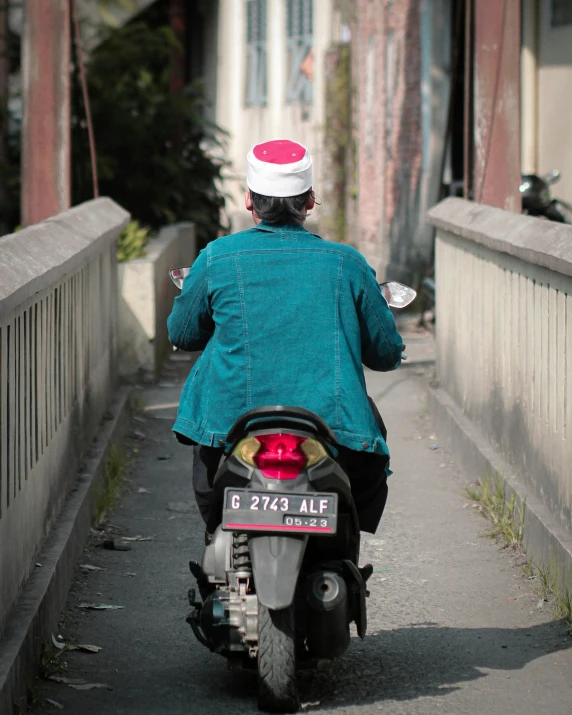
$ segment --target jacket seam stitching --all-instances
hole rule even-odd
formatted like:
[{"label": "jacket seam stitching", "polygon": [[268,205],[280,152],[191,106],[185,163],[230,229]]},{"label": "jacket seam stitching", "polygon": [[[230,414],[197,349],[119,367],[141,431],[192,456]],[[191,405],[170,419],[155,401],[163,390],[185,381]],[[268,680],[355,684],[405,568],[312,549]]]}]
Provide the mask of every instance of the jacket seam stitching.
[{"label": "jacket seam stitching", "polygon": [[238,254],[234,256],[239,292],[243,330],[245,345],[245,360],[246,382],[246,402],[247,410],[251,408],[251,377],[250,373],[251,369],[249,339],[247,322],[246,317],[246,311],[244,295],[244,288],[242,276],[242,270],[240,266]]},{"label": "jacket seam stitching", "polygon": [[382,320],[375,309],[371,302],[368,298],[366,293],[364,293],[364,300],[368,305],[383,335],[386,344],[391,350],[391,344],[389,340]]},{"label": "jacket seam stitching", "polygon": [[[235,258],[239,255],[260,255],[273,254],[277,252],[282,253],[302,253],[300,252],[326,254],[337,256],[341,256],[339,252],[322,248],[303,248],[287,249],[283,248],[275,249],[261,249],[238,251],[212,257],[212,262],[227,259]],[[363,270],[367,267],[364,264],[364,259],[356,258],[350,255],[343,255],[341,258],[349,260],[356,264]]]},{"label": "jacket seam stitching", "polygon": [[210,267],[211,269],[212,255],[211,245],[210,242],[207,246],[207,286],[208,296],[210,296],[212,292],[211,277],[211,272]]},{"label": "jacket seam stitching", "polygon": [[341,369],[340,346],[340,308],[339,303],[341,292],[341,288],[343,268],[343,256],[341,256],[339,261],[338,274],[336,289],[335,316],[335,396],[336,418],[336,425],[342,425],[341,408]]},{"label": "jacket seam stitching", "polygon": [[195,315],[195,310],[202,298],[205,293],[205,286],[203,282],[200,287],[196,294],[194,299],[188,311],[187,312],[187,316],[184,324],[183,331],[182,341],[183,345],[186,341],[188,328]]}]

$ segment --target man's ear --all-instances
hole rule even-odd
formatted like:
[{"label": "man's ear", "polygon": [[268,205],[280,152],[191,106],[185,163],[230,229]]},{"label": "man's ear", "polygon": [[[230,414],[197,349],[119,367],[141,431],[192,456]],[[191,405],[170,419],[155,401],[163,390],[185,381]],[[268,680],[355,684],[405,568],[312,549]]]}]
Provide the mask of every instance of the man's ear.
[{"label": "man's ear", "polygon": [[252,212],[253,210],[253,206],[252,197],[250,191],[251,190],[247,190],[244,197],[245,199],[245,207],[247,211]]},{"label": "man's ear", "polygon": [[315,200],[315,194],[313,190],[312,190],[310,195],[306,203],[305,207],[307,211],[311,211],[315,206],[316,201]]}]

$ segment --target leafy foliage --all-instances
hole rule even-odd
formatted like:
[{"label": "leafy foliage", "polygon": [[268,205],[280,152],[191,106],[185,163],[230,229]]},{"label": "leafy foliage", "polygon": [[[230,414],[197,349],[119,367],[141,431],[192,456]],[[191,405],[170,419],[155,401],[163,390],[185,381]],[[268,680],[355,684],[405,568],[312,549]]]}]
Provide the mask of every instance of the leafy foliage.
[{"label": "leafy foliage", "polygon": [[[173,94],[169,87],[171,58],[178,45],[170,28],[165,26],[153,27],[140,21],[121,28],[106,28],[106,40],[92,53],[87,66],[89,92],[96,144],[100,193],[111,197],[127,209],[141,223],[153,227],[184,220],[194,221],[203,241],[215,237],[221,228],[220,218],[225,199],[217,186],[224,162],[213,158],[212,147],[222,153],[221,131],[207,122],[203,116],[201,88],[195,85]],[[73,122],[73,181],[74,203],[92,198],[91,168],[86,122],[77,118]],[[76,116],[82,106],[79,87],[76,82],[74,101]]]},{"label": "leafy foliage", "polygon": [[0,234],[13,232],[20,221],[20,204],[21,182],[20,168],[21,154],[20,138],[21,134],[21,120],[17,117],[6,118],[2,125],[7,128],[6,134],[2,139],[4,143],[4,159],[0,163],[0,181],[1,185],[0,196]]},{"label": "leafy foliage", "polygon": [[150,228],[140,226],[139,221],[133,220],[127,226],[121,234],[118,240],[117,249],[117,260],[120,262],[126,262],[146,255],[145,247],[150,237]]}]

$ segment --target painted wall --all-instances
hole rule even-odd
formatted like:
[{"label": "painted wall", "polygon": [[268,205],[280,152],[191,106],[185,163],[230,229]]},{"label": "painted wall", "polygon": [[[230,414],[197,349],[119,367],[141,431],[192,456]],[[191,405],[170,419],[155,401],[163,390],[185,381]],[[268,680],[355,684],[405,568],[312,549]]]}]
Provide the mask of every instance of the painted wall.
[{"label": "painted wall", "polygon": [[437,230],[436,263],[437,300],[437,375],[440,388],[485,437],[502,462],[501,471],[524,483],[564,529],[572,535],[572,478],[569,470],[572,457],[572,364],[569,358],[572,347],[572,227],[554,223],[548,232],[545,221],[457,198],[449,198],[430,211]]},{"label": "painted wall", "polygon": [[498,207],[517,212],[521,211],[521,197],[519,193],[521,155],[520,150],[520,82],[521,60],[520,23],[520,2],[516,0],[481,0],[474,6],[474,21],[473,148],[473,197],[476,202]]},{"label": "painted wall", "polygon": [[0,637],[7,617],[35,563],[41,546],[59,515],[77,477],[77,471],[91,444],[117,385],[117,295],[116,240],[130,218],[127,212],[108,198],[100,198],[81,205],[2,239],[0,266],[0,498]]},{"label": "painted wall", "polygon": [[572,202],[572,24],[555,28],[551,27],[550,3],[542,0],[540,7],[540,16],[538,66],[538,125],[537,168],[539,173],[545,173],[556,168],[562,171],[561,181],[553,187],[553,196]]},{"label": "painted wall", "polygon": [[354,30],[353,55],[357,107],[356,124],[358,151],[358,218],[357,245],[381,276],[415,283],[431,258],[433,232],[425,218],[426,210],[437,201],[450,81],[450,0],[404,0],[398,3],[388,0],[376,3],[359,0]]},{"label": "painted wall", "polygon": [[[286,105],[286,85],[288,70],[286,38],[286,2],[282,0],[268,0],[268,104],[263,107],[249,107],[245,105],[245,94],[247,65],[246,42],[246,2],[242,0],[218,0],[218,31],[216,48],[211,46],[208,51],[211,56],[206,65],[213,67],[212,54],[217,52],[216,97],[213,115],[217,123],[230,133],[226,157],[233,162],[225,187],[231,196],[227,210],[233,222],[233,231],[252,225],[252,218],[244,209],[243,195],[246,188],[246,155],[255,143],[276,138],[291,138],[304,144],[311,152],[314,163],[314,186],[319,196],[323,170],[323,128],[325,116],[324,85],[324,62],[325,54],[333,39],[334,17],[331,0],[314,0],[314,60],[313,105],[307,107]],[[310,225],[319,222],[320,212],[328,209],[316,207]]]}]

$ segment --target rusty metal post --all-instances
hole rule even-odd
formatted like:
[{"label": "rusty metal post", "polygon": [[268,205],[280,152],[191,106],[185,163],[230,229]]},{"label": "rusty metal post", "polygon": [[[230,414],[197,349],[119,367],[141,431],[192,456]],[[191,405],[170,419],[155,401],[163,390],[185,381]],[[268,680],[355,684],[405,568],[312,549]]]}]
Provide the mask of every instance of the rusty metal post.
[{"label": "rusty metal post", "polygon": [[520,29],[520,0],[478,0],[474,5],[474,136],[474,158],[473,191],[475,201],[517,212],[521,212],[521,201],[518,188],[520,183]]},{"label": "rusty metal post", "polygon": [[71,199],[70,172],[70,21],[68,0],[26,0],[23,45],[23,102],[24,108],[22,138],[22,225],[30,225],[69,208]]}]

